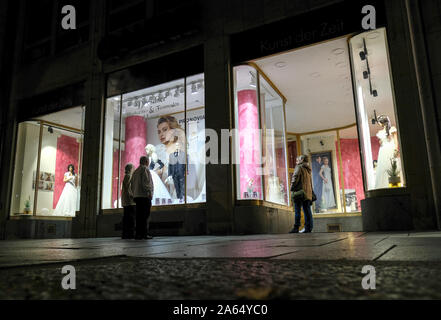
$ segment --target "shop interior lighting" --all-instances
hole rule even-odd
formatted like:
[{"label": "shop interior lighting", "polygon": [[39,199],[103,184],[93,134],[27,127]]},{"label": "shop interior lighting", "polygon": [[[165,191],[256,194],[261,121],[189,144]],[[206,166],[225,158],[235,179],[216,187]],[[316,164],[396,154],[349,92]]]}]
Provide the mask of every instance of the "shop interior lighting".
[{"label": "shop interior lighting", "polygon": [[48,132],[52,134],[53,132],[53,127],[51,126],[48,127]]},{"label": "shop interior lighting", "polygon": [[366,41],[364,37],[363,40],[363,51],[360,52],[360,57],[362,61],[366,61],[367,71],[363,71],[363,77],[365,80],[369,80],[369,89],[370,93],[373,97],[377,97],[378,95],[378,91],[373,89],[371,76],[371,72],[369,63],[367,46],[366,45]]}]

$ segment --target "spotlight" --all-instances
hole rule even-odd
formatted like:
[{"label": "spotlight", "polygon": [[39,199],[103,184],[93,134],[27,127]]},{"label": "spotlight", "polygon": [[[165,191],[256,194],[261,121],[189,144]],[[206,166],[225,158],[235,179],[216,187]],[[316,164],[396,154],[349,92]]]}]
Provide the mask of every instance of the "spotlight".
[{"label": "spotlight", "polygon": [[53,127],[51,126],[48,127],[48,132],[52,134],[53,132]]},{"label": "spotlight", "polygon": [[377,90],[373,90],[372,93],[373,96],[376,97],[378,96],[378,94]]},{"label": "spotlight", "polygon": [[366,60],[366,55],[365,51],[360,51],[359,54],[362,61]]},{"label": "spotlight", "polygon": [[369,72],[367,71],[363,71],[363,77],[364,79],[368,79],[369,77]]},{"label": "spotlight", "polygon": [[249,85],[251,85],[249,86],[255,88],[257,87],[257,83],[255,78],[252,74],[251,76],[251,80]]},{"label": "spotlight", "polygon": [[321,139],[320,144],[322,146],[324,146],[324,143]]}]

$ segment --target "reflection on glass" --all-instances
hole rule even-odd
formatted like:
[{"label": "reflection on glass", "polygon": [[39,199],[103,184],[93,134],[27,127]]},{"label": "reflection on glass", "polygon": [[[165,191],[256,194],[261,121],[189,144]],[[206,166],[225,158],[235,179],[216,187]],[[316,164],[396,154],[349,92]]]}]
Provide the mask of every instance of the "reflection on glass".
[{"label": "reflection on glass", "polygon": [[385,28],[363,33],[350,39],[351,53],[353,61],[357,100],[357,110],[360,128],[360,135],[366,180],[368,190],[391,188],[405,186],[405,179],[400,152],[400,148],[398,126],[395,114],[395,106],[390,71]]},{"label": "reflection on glass", "polygon": [[264,164],[265,200],[270,202],[288,205],[287,169],[286,156],[285,121],[283,103],[282,99],[263,77],[260,77],[260,97],[261,108],[265,122],[265,157]]}]

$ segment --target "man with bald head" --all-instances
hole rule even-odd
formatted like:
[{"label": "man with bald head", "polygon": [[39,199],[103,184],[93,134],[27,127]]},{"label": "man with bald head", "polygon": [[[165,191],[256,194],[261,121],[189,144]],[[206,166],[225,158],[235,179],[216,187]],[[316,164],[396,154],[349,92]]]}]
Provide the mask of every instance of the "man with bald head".
[{"label": "man with bald head", "polygon": [[154,187],[151,174],[149,168],[149,158],[143,155],[140,159],[140,164],[133,174],[132,179],[131,187],[133,195],[134,201],[136,204],[136,234],[135,239],[139,240],[146,239],[153,239],[148,233],[148,219],[150,215],[151,204],[152,196],[153,198]]}]

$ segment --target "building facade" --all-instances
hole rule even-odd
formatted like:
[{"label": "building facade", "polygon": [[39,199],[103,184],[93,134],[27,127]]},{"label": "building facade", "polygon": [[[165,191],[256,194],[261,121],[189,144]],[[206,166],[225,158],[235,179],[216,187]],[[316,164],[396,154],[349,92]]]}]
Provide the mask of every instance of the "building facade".
[{"label": "building facade", "polygon": [[[297,155],[306,154],[310,158],[314,189],[318,199],[314,204],[314,230],[320,232],[344,231],[431,230],[440,229],[441,120],[441,67],[439,63],[441,28],[441,1],[393,0],[379,1],[160,1],[152,0],[114,1],[99,0],[91,2],[55,0],[33,1],[3,1],[0,20],[1,78],[1,150],[0,238],[102,237],[120,235],[122,218],[121,185],[127,163],[137,165],[140,156],[149,155],[155,188],[150,225],[153,233],[174,235],[287,233],[294,223],[290,184]],[[76,30],[64,30],[61,25],[64,5],[73,5],[76,15]],[[375,25],[375,29],[364,29],[362,21]]]}]

